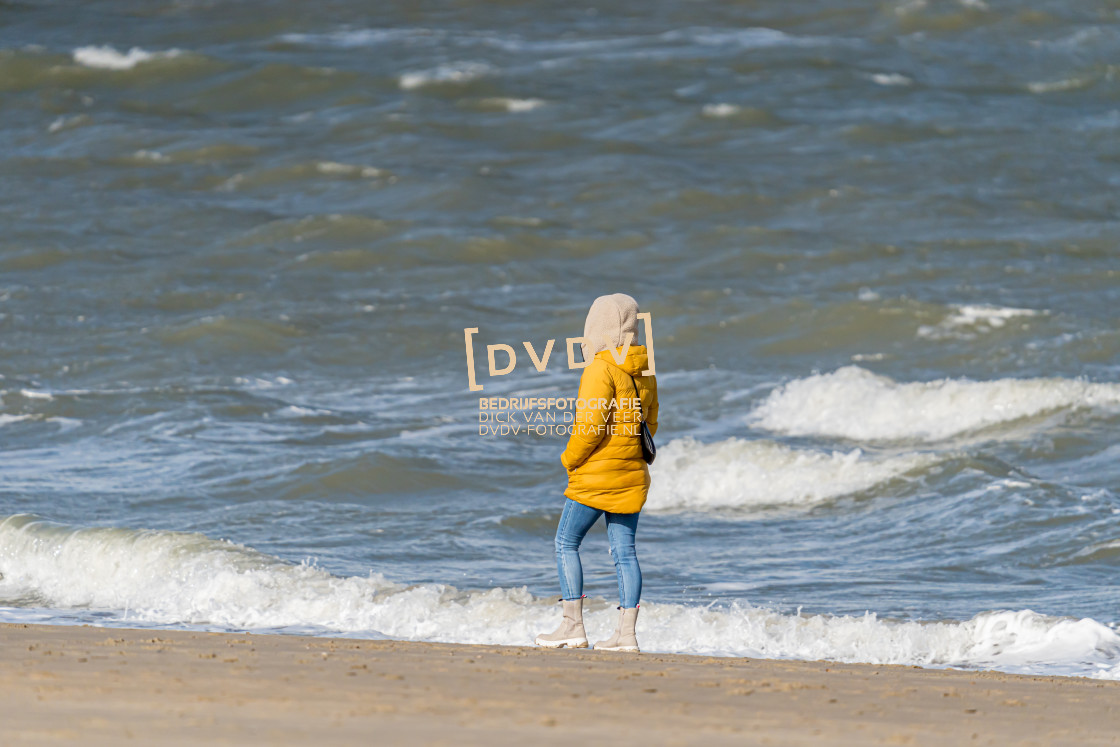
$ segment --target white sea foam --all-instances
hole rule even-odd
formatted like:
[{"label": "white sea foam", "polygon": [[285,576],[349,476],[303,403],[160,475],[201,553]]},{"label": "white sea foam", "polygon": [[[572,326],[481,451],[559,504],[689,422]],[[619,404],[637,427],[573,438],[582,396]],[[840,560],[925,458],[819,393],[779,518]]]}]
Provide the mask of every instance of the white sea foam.
[{"label": "white sea foam", "polygon": [[154,52],[147,51],[135,46],[125,53],[117,51],[113,46],[105,46],[86,46],[74,49],[72,55],[75,62],[86,67],[111,70],[129,70],[140,64],[159,59],[173,58],[181,54],[180,50],[176,49]]},{"label": "white sea foam", "polygon": [[912,85],[913,80],[907,76],[897,73],[878,73],[870,76],[871,80],[878,85],[890,87],[902,87]]},{"label": "white sea foam", "polygon": [[381,28],[347,29],[318,34],[291,33],[280,36],[281,41],[293,44],[347,48],[375,46],[398,43],[410,46],[427,46],[446,45],[450,40],[457,47],[483,46],[508,52],[538,55],[580,55],[608,54],[612,57],[649,56],[665,49],[665,43],[684,46],[697,45],[720,47],[763,48],[779,46],[811,46],[851,44],[849,40],[833,37],[796,36],[772,28],[756,27],[735,29],[702,27],[687,27],[650,35],[636,35],[572,38],[531,38],[516,34],[497,34],[490,32],[468,32],[456,33],[443,30],[419,28],[385,29]]},{"label": "white sea foam", "polygon": [[25,398],[49,401],[55,399],[50,393],[37,390],[21,389],[18,393]]},{"label": "white sea foam", "polygon": [[288,377],[281,376],[277,376],[273,378],[247,377],[236,377],[233,379],[234,383],[247,389],[252,390],[266,390],[278,387],[289,386],[296,382]]},{"label": "white sea foam", "polygon": [[60,116],[53,120],[48,127],[48,132],[52,134],[66,130],[72,129],[90,124],[92,120],[88,115],[82,114],[67,116]]},{"label": "white sea foam", "polygon": [[930,382],[899,383],[856,366],[848,366],[833,372],[795,380],[776,389],[747,416],[751,423],[761,428],[790,435],[834,437],[869,440],[933,442],[1029,418],[1087,408],[1115,408],[1120,406],[1120,385],[1056,378],[979,380],[943,379]]},{"label": "white sea foam", "polygon": [[59,432],[67,432],[75,429],[79,427],[83,424],[82,420],[74,418],[62,417],[51,417],[46,419],[46,422],[56,423],[59,427]]},{"label": "white sea foam", "polygon": [[537,109],[546,104],[544,100],[536,98],[523,99],[498,97],[499,98],[492,98],[484,99],[482,103],[496,108],[502,108],[511,113],[523,113],[532,111]]},{"label": "white sea foam", "polygon": [[1072,78],[1051,81],[1039,81],[1027,83],[1027,87],[1030,92],[1036,94],[1042,94],[1078,90],[1086,87],[1094,81],[1090,78],[1084,77],[1076,77]]},{"label": "white sea foam", "polygon": [[927,6],[929,0],[903,0],[899,4],[895,5],[893,9],[896,14],[901,15],[907,15],[918,12]]},{"label": "white sea foam", "polygon": [[949,315],[936,325],[923,325],[918,329],[917,336],[929,339],[974,339],[981,334],[1006,327],[1010,321],[1048,314],[1048,311],[1023,308],[1003,307],[982,305],[954,305]]},{"label": "white sea foam", "polygon": [[[5,619],[20,619],[17,604],[38,621],[48,621],[41,608],[100,610],[98,620],[139,625],[183,624],[238,630],[266,629],[450,642],[527,645],[535,634],[554,625],[558,610],[552,600],[536,599],[524,589],[465,591],[437,584],[403,586],[378,575],[342,578],[310,565],[293,565],[241,546],[196,534],[118,529],[74,529],[18,516],[0,520],[0,601]],[[644,603],[641,634],[645,650],[739,656],[987,668],[1009,671],[1120,678],[1120,635],[1095,620],[1044,617],[1027,610],[982,613],[968,621],[931,623],[888,621],[872,615],[838,616],[792,614],[737,603],[726,607]],[[586,619],[591,637],[606,635],[614,620],[614,610],[607,600],[591,599]]]},{"label": "white sea foam", "polygon": [[334,414],[332,411],[324,409],[294,405],[290,405],[280,409],[275,412],[277,416],[285,418],[292,418],[315,417]]},{"label": "white sea foam", "polygon": [[358,165],[329,161],[322,161],[315,164],[316,169],[319,173],[327,175],[348,176],[357,176],[365,178],[377,178],[386,175],[387,172],[375,167]]},{"label": "white sea foam", "polygon": [[168,156],[158,151],[143,149],[133,152],[132,157],[138,161],[154,163],[170,163],[172,159]]},{"label": "white sea foam", "polygon": [[722,28],[691,27],[682,29],[672,30],[661,34],[660,38],[666,41],[715,46],[738,46],[744,48],[764,48],[778,46],[813,46],[829,42],[828,38],[820,37],[796,36],[778,30],[765,27],[754,27],[734,29]]},{"label": "white sea foam", "polygon": [[59,432],[66,432],[81,426],[83,421],[74,418],[62,417],[44,417],[38,414],[13,415],[0,413],[0,427],[8,424],[20,422],[38,422],[53,423],[59,426]]},{"label": "white sea foam", "polygon": [[460,63],[445,64],[429,70],[409,72],[402,74],[399,79],[400,89],[411,90],[438,83],[461,83],[468,82],[492,73],[495,69],[486,63],[472,62],[458,62]]},{"label": "white sea foam", "polygon": [[748,441],[734,438],[707,445],[687,438],[673,441],[659,448],[657,460],[651,468],[653,479],[646,508],[653,511],[668,510],[742,509],[809,506],[868,490],[934,463],[939,457],[927,454],[875,457],[865,455],[858,449],[846,453],[796,449],[765,440]]},{"label": "white sea foam", "polygon": [[312,34],[306,33],[290,33],[282,35],[280,39],[285,42],[303,45],[324,45],[351,48],[372,46],[401,41],[416,43],[437,44],[443,42],[448,37],[448,32],[439,30],[420,28],[368,28],[366,29],[348,29],[325,33]]},{"label": "white sea foam", "polygon": [[740,111],[740,107],[732,104],[724,103],[705,104],[702,108],[701,112],[703,116],[714,118],[724,118],[732,116]]}]

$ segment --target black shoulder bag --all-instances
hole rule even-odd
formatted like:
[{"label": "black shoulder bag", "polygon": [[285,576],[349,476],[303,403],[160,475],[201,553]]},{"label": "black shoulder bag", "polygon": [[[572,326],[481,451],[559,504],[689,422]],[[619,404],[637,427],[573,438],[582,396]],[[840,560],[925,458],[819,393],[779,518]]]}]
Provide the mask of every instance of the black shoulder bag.
[{"label": "black shoulder bag", "polygon": [[648,464],[652,464],[656,457],[656,447],[646,422],[642,408],[640,394],[637,386],[636,379],[632,378],[641,419],[639,435],[639,440],[641,445],[643,460]]}]

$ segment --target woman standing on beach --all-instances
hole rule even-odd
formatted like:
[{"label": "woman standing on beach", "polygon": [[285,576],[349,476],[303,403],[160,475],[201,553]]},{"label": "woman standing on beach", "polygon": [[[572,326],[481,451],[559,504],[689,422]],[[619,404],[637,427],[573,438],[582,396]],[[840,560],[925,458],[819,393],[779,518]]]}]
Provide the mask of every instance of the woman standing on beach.
[{"label": "woman standing on beach", "polygon": [[583,371],[579,387],[575,425],[561,460],[568,473],[566,498],[554,540],[563,606],[563,621],[556,631],[535,638],[540,646],[584,648],[588,646],[583,620],[583,572],[578,550],[589,529],[605,514],[610,548],[618,578],[620,613],[618,626],[612,638],[595,644],[597,650],[638,652],[635,629],[642,584],[641,572],[635,550],[635,538],[639,514],[646,500],[650,479],[638,432],[643,417],[652,435],[657,431],[658,402],[655,376],[641,375],[648,365],[646,347],[632,344],[637,341],[637,302],[626,294],[615,294],[596,298],[586,318],[582,345],[585,361],[590,361]]}]

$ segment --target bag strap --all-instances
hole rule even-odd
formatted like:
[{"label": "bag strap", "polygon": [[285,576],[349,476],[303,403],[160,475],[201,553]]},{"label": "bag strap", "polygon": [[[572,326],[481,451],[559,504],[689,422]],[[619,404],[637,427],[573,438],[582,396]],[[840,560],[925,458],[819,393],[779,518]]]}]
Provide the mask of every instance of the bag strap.
[{"label": "bag strap", "polygon": [[642,406],[641,398],[637,383],[636,378],[631,375],[631,378],[634,386],[639,412],[642,416],[640,422],[645,423],[644,412]]}]

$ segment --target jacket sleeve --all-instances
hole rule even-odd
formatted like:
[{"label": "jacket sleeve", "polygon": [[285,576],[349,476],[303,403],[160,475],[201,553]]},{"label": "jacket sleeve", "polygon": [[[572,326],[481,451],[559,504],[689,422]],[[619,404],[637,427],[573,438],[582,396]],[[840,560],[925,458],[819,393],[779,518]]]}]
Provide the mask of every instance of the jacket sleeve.
[{"label": "jacket sleeve", "polygon": [[651,376],[646,379],[651,393],[651,402],[645,415],[645,421],[652,437],[657,434],[659,405],[657,385],[655,376]]},{"label": "jacket sleeve", "polygon": [[585,406],[579,407],[577,402],[575,421],[567,446],[561,456],[561,461],[567,470],[572,471],[582,465],[595,450],[606,435],[606,422],[611,412],[610,403],[615,393],[615,386],[604,364],[592,364],[585,369],[581,377],[578,398]]}]

